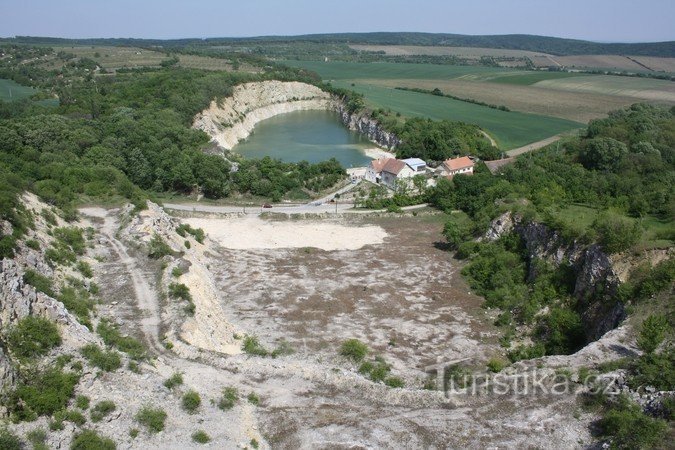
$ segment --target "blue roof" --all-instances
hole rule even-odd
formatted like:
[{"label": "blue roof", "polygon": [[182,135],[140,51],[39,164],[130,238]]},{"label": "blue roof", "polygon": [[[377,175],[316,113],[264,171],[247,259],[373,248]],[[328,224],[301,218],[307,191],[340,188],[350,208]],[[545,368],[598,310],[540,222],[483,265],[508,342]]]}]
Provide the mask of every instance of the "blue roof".
[{"label": "blue roof", "polygon": [[417,158],[410,158],[406,159],[401,160],[412,168],[416,168],[422,166],[426,166],[426,162],[421,159]]}]

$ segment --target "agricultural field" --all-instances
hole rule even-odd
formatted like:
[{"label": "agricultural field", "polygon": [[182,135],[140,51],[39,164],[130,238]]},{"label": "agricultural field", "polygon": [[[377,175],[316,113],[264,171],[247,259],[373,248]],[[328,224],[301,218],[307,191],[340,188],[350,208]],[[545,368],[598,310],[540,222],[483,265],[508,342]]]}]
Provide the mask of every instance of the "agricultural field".
[{"label": "agricultural field", "polygon": [[379,52],[383,52],[387,55],[399,56],[410,55],[449,56],[455,56],[473,59],[479,59],[485,56],[513,58],[519,58],[539,56],[545,56],[545,53],[520,50],[471,47],[424,46],[404,45],[350,45],[350,48],[358,51]]},{"label": "agricultural field", "polygon": [[354,90],[365,95],[366,101],[371,108],[389,108],[408,117],[427,117],[437,120],[445,119],[477,124],[493,137],[501,149],[508,150],[541,140],[550,136],[582,127],[583,124],[563,119],[513,111],[508,112],[457,100],[421,93],[398,90],[394,88],[363,83],[354,83],[353,87],[349,81],[338,81],[333,83],[335,86]]},{"label": "agricultural field", "polygon": [[639,72],[646,72],[655,71],[660,72],[675,73],[675,58],[634,56],[608,55],[585,55],[563,56],[542,55],[529,57],[536,67],[563,66],[573,69],[592,69],[622,71]]},{"label": "agricultural field", "polygon": [[[92,59],[98,62],[105,69],[111,71],[121,68],[159,67],[161,62],[171,58],[166,53],[142,48],[106,46],[68,46],[66,47],[54,47],[56,52],[61,51],[74,54],[79,57]],[[225,59],[193,55],[182,55],[177,55],[179,61],[178,65],[183,67],[218,71],[223,70],[228,71],[233,69],[231,62]],[[241,66],[239,70],[246,71],[253,71],[252,67]]]},{"label": "agricultural field", "polygon": [[21,99],[29,97],[34,94],[36,90],[30,87],[21,85],[17,83],[12,80],[6,79],[0,79],[0,100],[5,101],[12,101]]},{"label": "agricultural field", "polygon": [[[675,84],[666,80],[559,72],[515,70],[511,69],[479,66],[462,66],[422,64],[368,63],[288,61],[287,64],[315,71],[325,79],[347,87],[369,86],[391,88],[400,87],[432,90],[436,88],[456,97],[474,99],[488,104],[503,105],[514,111],[558,118],[586,124],[591,119],[605,116],[609,111],[619,109],[640,101],[654,101],[668,104],[673,103],[672,94]],[[495,131],[487,129],[496,136]],[[455,115],[451,110],[448,115]]]}]

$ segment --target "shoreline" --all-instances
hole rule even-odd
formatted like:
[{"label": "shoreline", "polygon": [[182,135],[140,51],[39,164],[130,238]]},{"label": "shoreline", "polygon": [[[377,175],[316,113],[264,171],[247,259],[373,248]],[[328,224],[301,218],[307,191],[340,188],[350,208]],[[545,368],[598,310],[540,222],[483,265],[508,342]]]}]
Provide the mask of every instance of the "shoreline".
[{"label": "shoreline", "polygon": [[378,159],[387,158],[396,158],[395,154],[381,148],[377,147],[363,149],[363,153],[368,157],[374,160]]}]

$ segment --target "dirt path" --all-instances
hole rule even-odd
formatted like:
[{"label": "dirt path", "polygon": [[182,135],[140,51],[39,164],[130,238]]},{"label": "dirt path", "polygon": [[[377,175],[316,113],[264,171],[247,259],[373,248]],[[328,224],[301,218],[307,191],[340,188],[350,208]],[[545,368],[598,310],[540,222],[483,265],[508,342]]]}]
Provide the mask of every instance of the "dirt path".
[{"label": "dirt path", "polygon": [[510,157],[516,156],[525,153],[537,150],[557,141],[561,139],[565,135],[561,134],[558,134],[542,140],[517,148],[507,151],[506,154]]},{"label": "dirt path", "polygon": [[479,130],[490,142],[493,147],[498,147],[498,145],[496,141],[486,132],[482,130]]}]

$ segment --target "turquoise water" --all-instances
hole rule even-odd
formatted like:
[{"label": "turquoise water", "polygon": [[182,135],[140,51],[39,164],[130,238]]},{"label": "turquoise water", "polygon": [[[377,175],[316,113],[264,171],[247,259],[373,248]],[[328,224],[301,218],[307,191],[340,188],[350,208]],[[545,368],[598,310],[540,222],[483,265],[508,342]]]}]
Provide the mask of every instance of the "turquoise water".
[{"label": "turquoise water", "polygon": [[356,133],[347,129],[340,121],[337,113],[329,111],[296,111],[275,116],[258,123],[249,137],[235,146],[232,150],[247,158],[253,159],[268,156],[287,162],[298,162],[303,160],[313,163],[324,161],[334,157],[346,168],[364,166],[372,160],[364,155],[363,149],[375,147],[367,139]]}]

